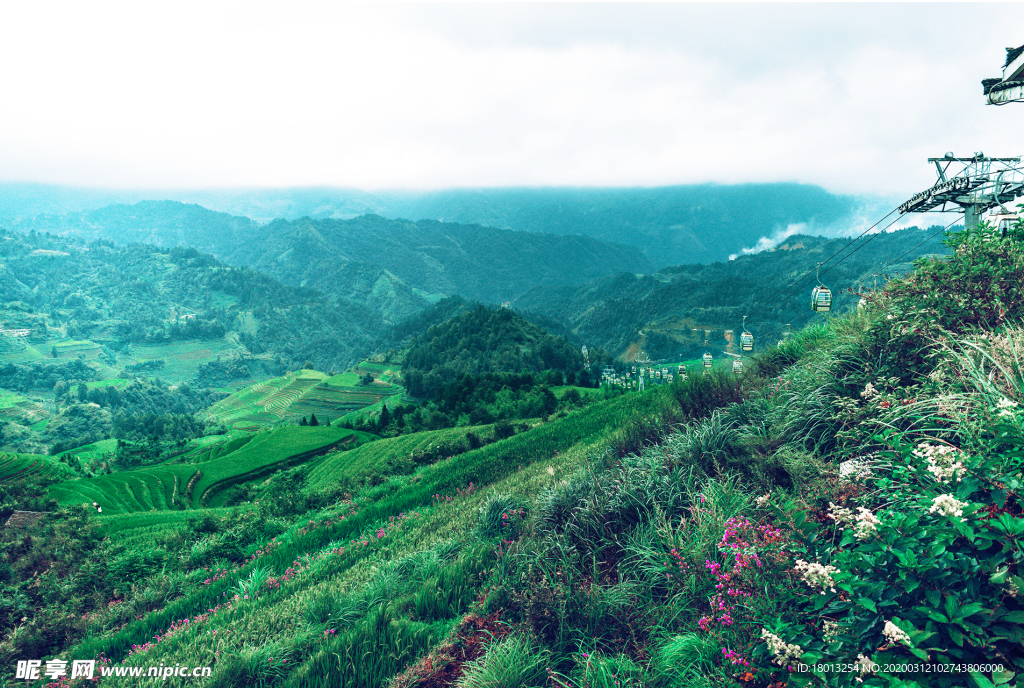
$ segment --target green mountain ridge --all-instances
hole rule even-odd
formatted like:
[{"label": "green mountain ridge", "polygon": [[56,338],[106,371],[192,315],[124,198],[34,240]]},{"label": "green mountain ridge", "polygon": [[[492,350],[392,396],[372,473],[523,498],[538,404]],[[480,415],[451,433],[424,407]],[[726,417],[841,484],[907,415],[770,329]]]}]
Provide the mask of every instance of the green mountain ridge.
[{"label": "green mountain ridge", "polygon": [[[808,304],[815,277],[806,275],[818,263],[840,251],[850,240],[792,235],[779,248],[708,265],[686,265],[670,267],[649,275],[621,274],[605,277],[580,287],[535,288],[513,301],[514,307],[564,323],[576,338],[590,346],[599,346],[622,360],[631,360],[641,349],[657,360],[671,357],[694,358],[704,351],[705,329],[713,330],[709,345],[716,353],[729,345],[724,330],[740,331],[744,316],[750,316],[745,324],[763,346],[775,343],[786,329],[802,327],[816,316]],[[833,293],[833,310],[840,313],[854,306],[859,297],[847,292],[856,286],[865,287],[878,283],[880,269],[892,276],[906,272],[917,257],[948,252],[934,227],[924,231],[914,228],[876,235],[862,250],[857,245],[835,258],[835,266],[821,278]]]},{"label": "green mountain ridge", "polygon": [[229,264],[253,268],[291,285],[315,287],[328,294],[342,296],[381,311],[389,322],[395,322],[426,306],[430,298],[457,294],[470,298],[494,302],[509,300],[536,284],[579,284],[618,270],[648,271],[652,265],[634,248],[584,237],[521,232],[432,221],[407,222],[368,215],[346,220],[276,220],[267,224],[172,201],[146,201],[131,206],[119,205],[62,216],[44,215],[12,221],[11,227],[22,232],[34,230],[115,241],[121,244],[145,243],[168,248],[183,245],[211,254]]},{"label": "green mountain ridge", "polygon": [[[478,188],[419,191],[384,190],[371,193],[354,189],[328,188],[189,190],[109,190],[8,183],[0,185],[0,217],[22,220],[43,214],[63,216],[115,204],[131,204],[154,198],[172,199],[266,222],[276,218],[350,219],[370,213],[393,219],[434,220],[562,235],[579,234],[641,249],[657,269],[672,264],[719,261],[792,225],[805,224],[807,233],[844,234],[859,223],[862,215],[873,219],[892,207],[891,199],[833,194],[817,186],[789,183],[728,185],[704,184],[641,188]],[[190,244],[234,262],[216,251],[201,246],[201,237]]]}]

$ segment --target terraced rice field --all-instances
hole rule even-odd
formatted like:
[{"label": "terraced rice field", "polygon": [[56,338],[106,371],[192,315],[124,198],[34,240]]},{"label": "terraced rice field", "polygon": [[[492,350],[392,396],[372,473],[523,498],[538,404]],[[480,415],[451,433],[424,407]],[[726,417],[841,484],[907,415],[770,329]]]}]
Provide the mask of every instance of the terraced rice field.
[{"label": "terraced rice field", "polygon": [[102,507],[104,514],[121,514],[175,509],[175,495],[194,508],[216,503],[228,487],[264,477],[273,471],[315,458],[335,447],[353,447],[374,437],[368,434],[328,427],[284,427],[197,450],[192,456],[194,462],[183,464],[167,464],[92,478],[72,480],[52,486],[48,494],[62,504],[90,504],[95,501]]},{"label": "terraced rice field", "polygon": [[308,394],[292,405],[290,411],[294,414],[305,416],[315,414],[320,422],[333,421],[347,414],[378,404],[384,399],[400,396],[404,390],[398,386],[374,384],[369,386],[353,388],[327,385],[319,385]]},{"label": "terraced rice field", "polygon": [[102,507],[105,514],[120,514],[146,511],[174,509],[173,497],[176,493],[182,495],[190,479],[196,474],[198,469],[194,466],[183,464],[178,465],[129,471],[93,478],[79,479],[52,486],[47,493],[61,504],[89,504],[96,502]]},{"label": "terraced rice field", "polygon": [[131,380],[124,378],[111,378],[109,379],[99,380],[86,382],[86,384],[89,389],[96,388],[103,388],[110,387],[121,388],[126,386],[131,383]]},{"label": "terraced rice field", "polygon": [[232,508],[219,508],[217,509],[202,509],[182,511],[164,511],[140,512],[124,514],[102,514],[102,522],[103,532],[108,536],[129,531],[134,535],[145,531],[154,532],[161,529],[177,527],[200,518],[206,515],[221,516],[230,512]]},{"label": "terraced rice field", "polygon": [[193,489],[192,507],[219,506],[228,487],[253,480],[261,479],[271,472],[325,455],[331,448],[350,448],[374,438],[372,435],[328,426],[312,427],[291,426],[260,433],[234,451],[200,464],[191,464],[202,471],[202,476]]},{"label": "terraced rice field", "polygon": [[163,533],[172,532],[193,523],[207,515],[216,517],[227,516],[236,507],[201,509],[181,511],[162,511],[140,512],[107,516],[105,512],[99,516],[103,533],[108,536],[116,535],[117,541],[127,547],[137,547],[142,549],[151,548],[156,537]]},{"label": "terraced rice field", "polygon": [[318,371],[300,370],[281,377],[253,384],[211,407],[207,412],[219,421],[239,430],[255,426],[271,427],[295,420],[299,417],[316,415],[320,422],[331,422],[353,411],[377,404],[383,399],[400,394],[404,391],[400,386],[379,382],[368,385],[359,384],[359,374],[350,372],[330,377]]},{"label": "terraced rice field", "polygon": [[90,444],[81,446],[71,450],[61,453],[61,456],[76,456],[84,463],[113,458],[117,451],[117,439],[106,439]]},{"label": "terraced rice field", "polygon": [[252,423],[269,426],[277,424],[283,419],[292,415],[290,407],[328,377],[325,373],[311,370],[300,370],[281,377],[256,383],[213,405],[207,412],[212,417],[231,427],[240,422]]},{"label": "terraced rice field", "polygon": [[9,409],[28,399],[15,392],[4,390],[0,390],[0,409]]},{"label": "terraced rice field", "polygon": [[359,376],[368,372],[373,375],[375,379],[385,383],[397,382],[401,382],[401,370],[400,366],[393,364],[386,364],[366,362],[362,362],[356,367],[356,371]]},{"label": "terraced rice field", "polygon": [[57,354],[57,358],[72,358],[83,357],[87,360],[92,360],[98,358],[102,352],[101,346],[89,340],[69,340],[51,344],[51,349],[55,349]]},{"label": "terraced rice field", "polygon": [[0,482],[13,482],[32,475],[57,478],[64,477],[71,477],[75,475],[73,470],[55,458],[43,455],[25,454],[20,454],[9,452],[2,452],[0,456]]},{"label": "terraced rice field", "polygon": [[0,362],[7,363],[15,363],[31,361],[44,359],[43,355],[35,348],[27,343],[23,338],[18,338],[0,335]]}]

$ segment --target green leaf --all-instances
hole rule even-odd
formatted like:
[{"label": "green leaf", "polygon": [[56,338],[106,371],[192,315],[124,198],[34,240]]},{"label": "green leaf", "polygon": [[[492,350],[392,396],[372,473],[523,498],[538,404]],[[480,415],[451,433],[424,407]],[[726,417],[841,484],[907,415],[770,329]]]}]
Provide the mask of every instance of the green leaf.
[{"label": "green leaf", "polygon": [[1003,621],[1013,623],[1024,623],[1024,611],[1013,611],[1007,613],[1000,618],[1000,621]]},{"label": "green leaf", "polygon": [[864,597],[858,597],[857,604],[872,611],[877,613],[877,608],[874,601],[868,598]]},{"label": "green leaf", "polygon": [[1007,513],[1002,513],[997,519],[993,519],[990,523],[994,529],[1012,536],[1016,536],[1024,534],[1024,518],[1015,518]]},{"label": "green leaf", "polygon": [[993,672],[994,685],[1002,685],[1007,683],[1014,677],[1015,673],[1005,669],[999,669]]},{"label": "green leaf", "polygon": [[942,602],[941,595],[938,590],[933,589],[929,589],[925,591],[925,596],[930,605],[934,607],[938,607]]},{"label": "green leaf", "polygon": [[1009,568],[1004,568],[998,570],[990,576],[989,583],[995,585],[1000,585],[1004,583],[1008,577],[1009,573]]},{"label": "green leaf", "polygon": [[957,612],[959,605],[958,597],[954,594],[949,594],[944,601],[944,609],[948,618],[952,619],[957,617]]},{"label": "green leaf", "polygon": [[951,627],[948,629],[950,637],[955,644],[960,647],[963,647],[965,638],[955,627]]},{"label": "green leaf", "polygon": [[978,672],[970,672],[971,677],[977,687],[978,688],[995,688],[994,684],[985,677],[985,676]]},{"label": "green leaf", "polygon": [[956,613],[956,618],[966,618],[975,614],[984,609],[984,605],[980,602],[973,602],[958,609]]},{"label": "green leaf", "polygon": [[949,618],[939,612],[932,610],[928,610],[924,612],[929,618],[935,621],[942,623],[949,623]]}]

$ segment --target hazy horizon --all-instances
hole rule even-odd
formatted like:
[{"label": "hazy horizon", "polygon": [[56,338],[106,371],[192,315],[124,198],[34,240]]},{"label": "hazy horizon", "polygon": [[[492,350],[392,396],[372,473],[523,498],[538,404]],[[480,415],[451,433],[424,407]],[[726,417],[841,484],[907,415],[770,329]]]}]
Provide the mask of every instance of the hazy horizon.
[{"label": "hazy horizon", "polygon": [[323,188],[379,192],[488,188],[646,188],[697,184],[796,183],[817,185],[834,194],[900,196],[928,187],[935,177],[925,158],[947,152],[1015,155],[1024,151],[1024,135],[1012,108],[984,106],[979,80],[999,74],[1006,46],[1017,45],[1024,7],[1014,4],[493,4],[331,5],[318,3],[178,4],[172,10],[129,3],[57,3],[6,6],[0,13],[0,54],[14,66],[1,78],[9,104],[0,114],[0,177],[6,181],[121,191],[222,191]]}]

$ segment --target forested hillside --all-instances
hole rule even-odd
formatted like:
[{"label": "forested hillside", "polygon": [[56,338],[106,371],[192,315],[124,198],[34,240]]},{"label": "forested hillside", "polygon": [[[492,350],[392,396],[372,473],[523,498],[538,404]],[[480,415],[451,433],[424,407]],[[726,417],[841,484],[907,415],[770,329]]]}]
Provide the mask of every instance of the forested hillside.
[{"label": "forested hillside", "polygon": [[647,272],[652,264],[635,248],[584,237],[512,231],[433,221],[408,222],[369,215],[347,220],[276,220],[266,225],[195,206],[168,201],[151,201],[129,206],[119,205],[67,216],[42,216],[13,222],[12,227],[111,240],[119,243],[144,242],[168,248],[183,245],[213,254],[228,264],[253,268],[291,285],[307,286],[371,307],[393,323],[428,304],[424,297],[453,295],[499,303],[514,297],[536,285],[575,285],[618,271]]},{"label": "forested hillside", "polygon": [[[28,343],[41,348],[44,358],[64,357],[71,353],[67,339],[77,343],[84,356],[112,366],[139,365],[138,372],[145,372],[148,356],[137,360],[135,352],[190,341],[218,342],[228,356],[223,360],[212,360],[206,376],[215,378],[221,372],[250,378],[259,372],[299,367],[308,360],[325,370],[345,368],[366,351],[385,326],[381,318],[367,307],[341,298],[330,298],[312,289],[285,286],[273,278],[245,268],[230,267],[192,248],[161,249],[145,245],[119,246],[107,241],[86,242],[73,236],[59,237],[33,232],[27,235],[8,233],[0,236],[5,304],[3,315],[5,327],[30,329]],[[151,374],[163,364],[155,363],[147,369]],[[202,386],[220,384],[200,379]],[[9,346],[21,346],[14,339]]]},{"label": "forested hillside", "polygon": [[410,392],[418,396],[431,396],[443,386],[448,385],[464,375],[479,375],[489,373],[538,373],[551,370],[576,373],[582,370],[584,361],[580,350],[563,338],[551,335],[507,308],[491,308],[479,306],[462,313],[439,325],[429,327],[424,334],[416,338],[405,356],[404,369]]},{"label": "forested hillside", "polygon": [[[589,346],[600,346],[615,356],[632,356],[642,348],[654,359],[678,356],[691,359],[702,352],[706,329],[711,329],[710,345],[718,351],[727,345],[724,330],[739,330],[746,314],[748,329],[760,338],[761,346],[778,341],[787,324],[799,328],[815,316],[808,306],[811,288],[815,285],[814,265],[841,250],[850,240],[794,235],[776,249],[707,265],[685,265],[666,268],[652,275],[622,274],[606,277],[580,287],[535,288],[514,301],[514,306],[566,324],[574,335]],[[843,312],[860,298],[847,290],[868,287],[905,272],[918,256],[948,252],[935,228],[927,230],[910,229],[881,234],[860,248],[843,252],[821,279],[833,291],[835,311]],[[792,284],[793,290],[780,298]]]}]

